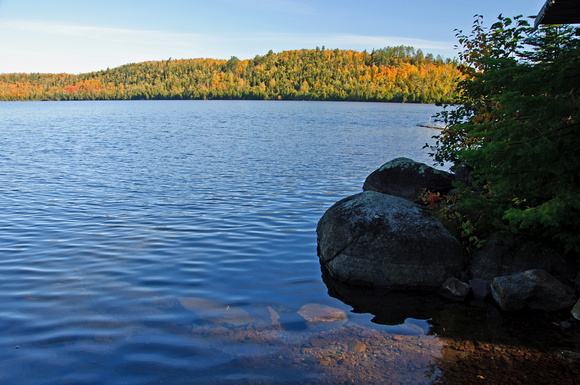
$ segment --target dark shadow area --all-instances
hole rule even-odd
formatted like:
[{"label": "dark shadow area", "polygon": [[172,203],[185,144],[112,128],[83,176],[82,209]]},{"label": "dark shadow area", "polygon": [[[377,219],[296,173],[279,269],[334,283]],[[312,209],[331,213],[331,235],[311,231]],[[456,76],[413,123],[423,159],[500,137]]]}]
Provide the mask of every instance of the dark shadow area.
[{"label": "dark shadow area", "polygon": [[427,334],[438,338],[443,344],[440,357],[434,357],[433,369],[428,371],[429,376],[438,373],[436,383],[553,383],[556,377],[561,384],[580,384],[580,326],[568,310],[550,313],[537,311],[503,312],[491,301],[472,300],[461,303],[451,302],[433,293],[413,292],[400,292],[371,288],[350,286],[335,280],[322,267],[322,277],[330,296],[338,299],[353,308],[352,312],[373,314],[373,323],[388,325],[403,324],[407,318],[428,320],[430,327]]},{"label": "dark shadow area", "polygon": [[374,316],[371,322],[387,325],[396,325],[403,324],[407,318],[412,318],[425,320],[436,318],[437,314],[443,310],[455,308],[466,308],[463,304],[454,303],[446,300],[435,294],[426,292],[394,291],[385,289],[348,285],[333,278],[324,267],[321,267],[323,280],[327,287],[330,296],[338,299],[353,308],[352,313],[368,313]]}]

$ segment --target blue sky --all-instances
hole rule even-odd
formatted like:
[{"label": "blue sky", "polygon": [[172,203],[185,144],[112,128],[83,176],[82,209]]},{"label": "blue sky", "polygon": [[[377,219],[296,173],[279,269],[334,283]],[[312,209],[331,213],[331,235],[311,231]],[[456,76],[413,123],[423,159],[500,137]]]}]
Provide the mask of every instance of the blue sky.
[{"label": "blue sky", "polygon": [[116,67],[127,63],[174,58],[206,58],[229,59],[232,55],[244,60],[265,54],[271,49],[276,53],[284,50],[321,47],[372,51],[372,49],[398,45],[410,45],[436,55],[455,57],[455,28],[469,31],[475,14],[482,14],[490,24],[501,13],[507,16],[537,14],[545,0],[239,0],[0,0],[0,73],[21,72],[81,73]]}]

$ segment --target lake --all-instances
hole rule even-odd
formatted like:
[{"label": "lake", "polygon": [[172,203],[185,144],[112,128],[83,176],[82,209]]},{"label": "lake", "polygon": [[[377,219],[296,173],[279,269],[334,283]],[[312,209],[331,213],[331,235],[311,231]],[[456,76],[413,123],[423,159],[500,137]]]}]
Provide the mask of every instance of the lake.
[{"label": "lake", "polygon": [[[409,383],[435,383],[445,375],[449,351],[442,324],[458,309],[444,304],[444,313],[437,309],[438,321],[420,311],[400,311],[413,299],[391,302],[382,294],[365,305],[352,304],[342,290],[323,276],[316,252],[316,224],[326,209],[340,199],[360,191],[366,176],[392,158],[403,156],[430,163],[424,143],[432,143],[433,130],[419,127],[441,108],[431,105],[359,103],[232,101],[99,101],[91,102],[17,102],[0,104],[0,378],[2,384],[108,384]],[[483,325],[482,340],[496,335]],[[354,298],[371,297],[377,293],[354,294]]]}]

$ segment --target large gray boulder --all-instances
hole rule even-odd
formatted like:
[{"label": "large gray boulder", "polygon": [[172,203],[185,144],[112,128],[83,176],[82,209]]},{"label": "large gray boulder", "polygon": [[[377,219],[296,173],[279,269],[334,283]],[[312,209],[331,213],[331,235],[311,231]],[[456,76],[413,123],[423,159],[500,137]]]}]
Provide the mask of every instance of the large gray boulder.
[{"label": "large gray boulder", "polygon": [[419,203],[421,202],[420,195],[425,188],[435,193],[447,194],[452,188],[453,174],[440,170],[438,170],[423,163],[420,163],[408,158],[401,157],[389,161],[369,175],[365,181],[363,187],[363,191],[374,191],[396,196]]},{"label": "large gray boulder", "polygon": [[341,200],[326,211],[317,226],[318,246],[318,253],[321,263],[334,278],[342,282],[375,287],[384,287],[396,289],[414,289],[437,290],[446,279],[459,276],[463,268],[463,259],[461,245],[442,225],[439,221],[418,205],[401,198],[372,191],[366,191]]},{"label": "large gray boulder", "polygon": [[577,272],[575,261],[555,251],[532,242],[502,237],[502,234],[496,233],[489,238],[481,249],[472,254],[469,265],[469,275],[471,279],[481,279],[489,281],[496,277],[511,275],[534,269],[544,270],[568,286],[572,286]]},{"label": "large gray boulder", "polygon": [[491,285],[491,290],[493,298],[503,310],[512,311],[521,310],[526,308],[547,311],[557,311],[574,305],[576,301],[573,289],[563,284],[545,271],[538,269],[534,269],[509,276],[499,277],[494,278]]}]

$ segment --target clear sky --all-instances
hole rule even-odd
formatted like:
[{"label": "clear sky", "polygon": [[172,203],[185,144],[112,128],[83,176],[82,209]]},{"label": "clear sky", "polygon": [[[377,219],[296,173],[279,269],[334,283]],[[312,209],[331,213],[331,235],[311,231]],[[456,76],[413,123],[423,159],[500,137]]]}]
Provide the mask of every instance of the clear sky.
[{"label": "clear sky", "polygon": [[191,58],[207,58],[228,59],[232,56],[247,59],[273,51],[320,47],[371,51],[386,46],[409,45],[428,53],[451,58],[456,56],[454,28],[470,31],[474,14],[482,14],[490,25],[501,12],[505,16],[537,14],[546,0],[155,0],[0,0],[0,73],[21,72],[81,73],[116,67],[124,64],[152,60]]}]

